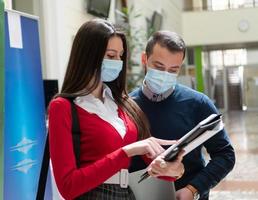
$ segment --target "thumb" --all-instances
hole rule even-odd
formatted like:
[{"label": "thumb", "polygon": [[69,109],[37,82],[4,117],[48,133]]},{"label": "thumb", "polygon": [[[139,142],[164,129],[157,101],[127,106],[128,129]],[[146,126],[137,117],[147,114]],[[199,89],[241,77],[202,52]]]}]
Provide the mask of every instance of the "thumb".
[{"label": "thumb", "polygon": [[153,137],[153,138],[158,144],[163,145],[172,145],[178,142],[176,141],[178,140],[168,140],[160,139]]}]

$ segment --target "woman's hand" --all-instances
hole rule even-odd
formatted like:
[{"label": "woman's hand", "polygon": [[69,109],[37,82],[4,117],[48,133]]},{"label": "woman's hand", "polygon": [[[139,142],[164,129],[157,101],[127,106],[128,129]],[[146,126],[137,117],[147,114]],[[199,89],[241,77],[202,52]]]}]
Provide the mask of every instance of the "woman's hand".
[{"label": "woman's hand", "polygon": [[150,158],[153,159],[155,158],[163,152],[164,152],[164,148],[160,145],[171,145],[176,143],[176,141],[174,140],[165,140],[159,139],[152,137],[149,138],[144,140],[143,140],[127,145],[122,148],[126,153],[129,156],[127,157],[131,157],[137,155],[145,155]]},{"label": "woman's hand", "polygon": [[160,176],[165,176],[174,177],[178,179],[183,175],[184,171],[184,166],[182,163],[183,155],[184,151],[181,151],[178,155],[176,160],[171,162],[168,162],[164,161],[163,156],[159,156],[154,160],[152,162],[149,166],[148,168],[148,172],[150,175],[155,177]]},{"label": "woman's hand", "polygon": [[185,188],[183,188],[177,191],[176,192],[176,199],[179,200],[193,200],[194,198],[193,194],[192,193],[189,189]]}]

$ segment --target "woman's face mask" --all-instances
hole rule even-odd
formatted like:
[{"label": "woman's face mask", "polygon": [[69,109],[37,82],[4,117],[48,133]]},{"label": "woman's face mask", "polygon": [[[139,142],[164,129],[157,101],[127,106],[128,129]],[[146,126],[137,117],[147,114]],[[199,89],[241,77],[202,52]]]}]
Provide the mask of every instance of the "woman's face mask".
[{"label": "woman's face mask", "polygon": [[153,93],[157,94],[161,94],[174,87],[177,81],[177,74],[175,73],[171,73],[154,69],[148,67],[147,74],[146,72],[145,78],[145,82],[147,86]]},{"label": "woman's face mask", "polygon": [[123,61],[121,60],[115,60],[107,59],[103,59],[101,71],[101,80],[104,82],[109,82],[113,81],[118,77],[120,72],[122,71],[123,65]]}]

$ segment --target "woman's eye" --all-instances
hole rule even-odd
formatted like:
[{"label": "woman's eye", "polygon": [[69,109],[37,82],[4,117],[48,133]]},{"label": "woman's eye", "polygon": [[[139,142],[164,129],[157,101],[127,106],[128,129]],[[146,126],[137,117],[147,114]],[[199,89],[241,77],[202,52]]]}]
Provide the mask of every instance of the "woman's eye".
[{"label": "woman's eye", "polygon": [[108,55],[106,56],[110,59],[114,59],[116,57],[112,55]]}]

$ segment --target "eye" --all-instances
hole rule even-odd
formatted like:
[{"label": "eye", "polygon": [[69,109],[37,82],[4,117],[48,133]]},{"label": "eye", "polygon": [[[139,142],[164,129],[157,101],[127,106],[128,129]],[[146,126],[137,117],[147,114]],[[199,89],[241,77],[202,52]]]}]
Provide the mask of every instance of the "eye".
[{"label": "eye", "polygon": [[172,73],[177,73],[179,69],[178,67],[173,67],[169,69],[169,72]]},{"label": "eye", "polygon": [[108,59],[115,59],[115,55],[107,55]]},{"label": "eye", "polygon": [[155,66],[154,65],[155,69],[162,71],[164,71],[164,68],[160,66]]}]

